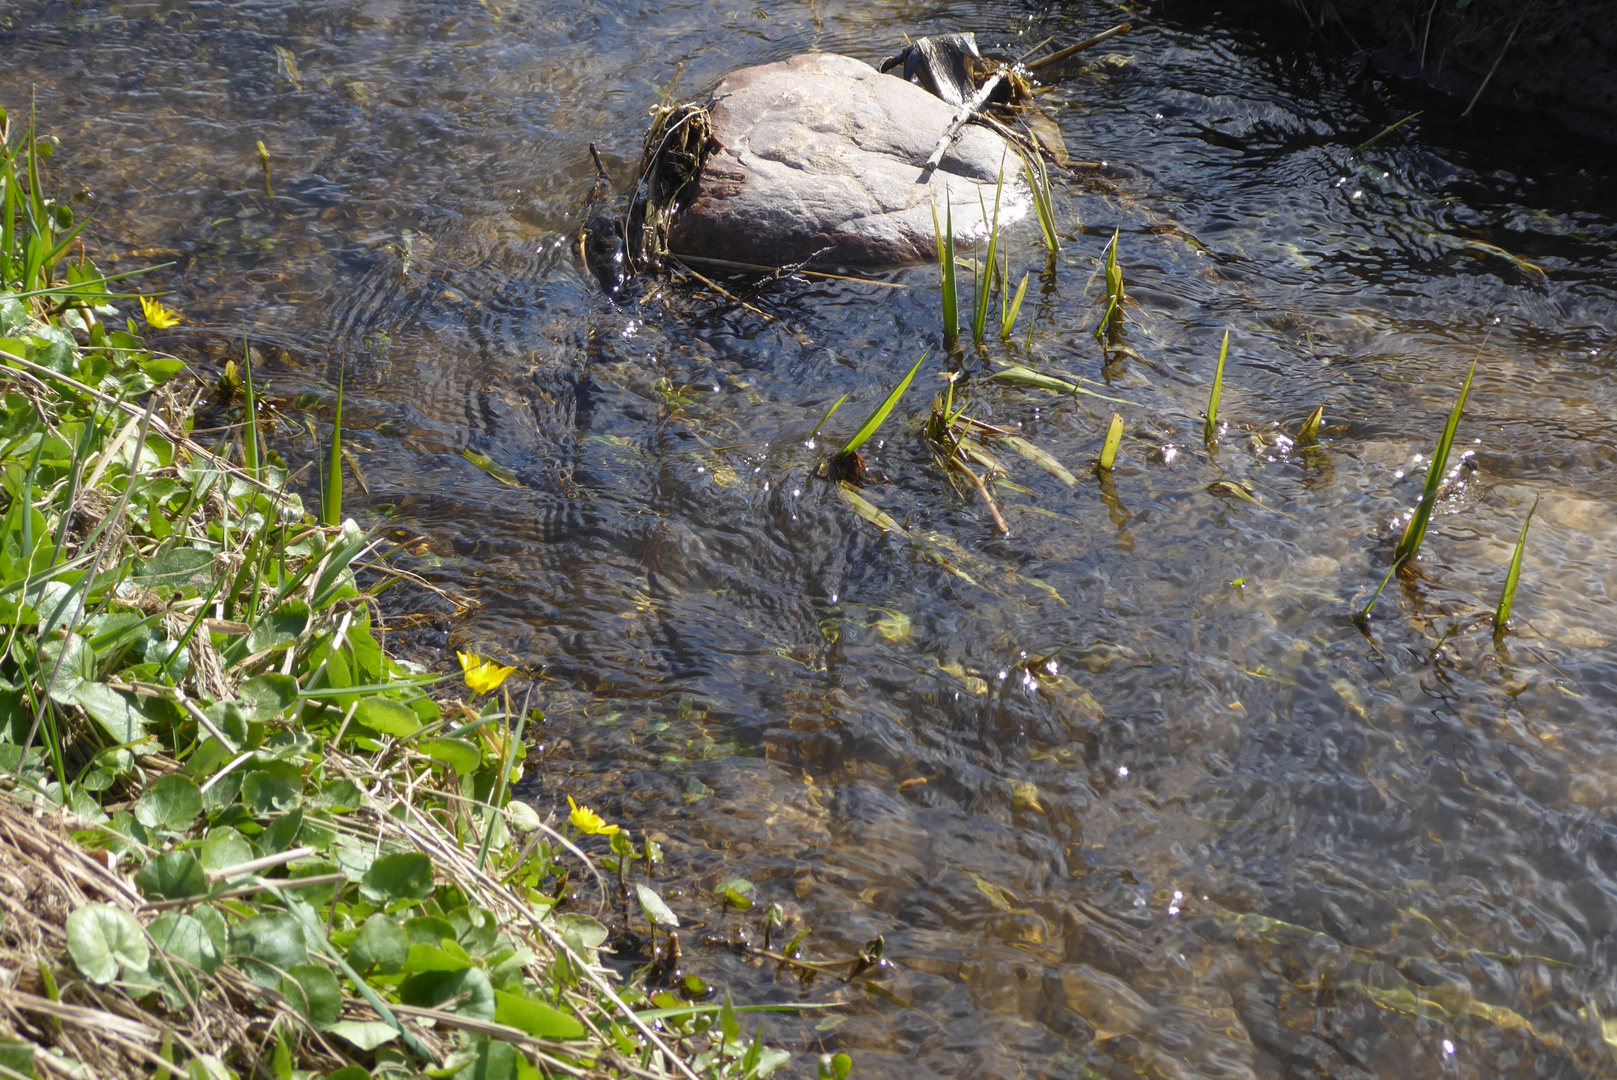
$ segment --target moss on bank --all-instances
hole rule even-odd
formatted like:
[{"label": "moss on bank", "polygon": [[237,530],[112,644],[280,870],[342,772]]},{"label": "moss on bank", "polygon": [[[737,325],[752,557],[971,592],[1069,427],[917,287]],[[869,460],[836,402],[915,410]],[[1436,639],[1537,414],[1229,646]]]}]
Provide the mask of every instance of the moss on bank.
[{"label": "moss on bank", "polygon": [[[334,485],[317,521],[289,485],[287,468],[257,430],[250,369],[207,385],[179,359],[147,350],[136,315],[155,328],[182,317],[99,270],[77,241],[85,222],[49,194],[50,141],[0,115],[0,748],[0,1077],[430,1077],[765,1076],[786,1061],[696,981],[675,983],[655,964],[624,980],[601,962],[608,933],[585,898],[635,895],[649,923],[675,918],[654,889],[658,847],[580,807],[553,823],[510,797],[537,702],[507,682],[511,669],[470,657],[461,678],[435,674],[390,656],[376,597],[389,586],[429,587],[388,565],[386,545],[342,515]],[[223,396],[234,423],[210,446],[191,436],[196,404]],[[847,1075],[842,1054],[820,1071]]]}]

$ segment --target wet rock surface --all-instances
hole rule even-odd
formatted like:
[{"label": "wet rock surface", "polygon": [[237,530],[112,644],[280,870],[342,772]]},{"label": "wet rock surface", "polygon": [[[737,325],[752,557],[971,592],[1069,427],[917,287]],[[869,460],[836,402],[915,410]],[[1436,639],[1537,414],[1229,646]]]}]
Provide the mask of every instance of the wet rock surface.
[{"label": "wet rock surface", "polygon": [[966,125],[936,171],[926,175],[921,167],[953,117],[954,108],[918,87],[852,58],[829,53],[804,55],[731,73],[713,91],[712,130],[719,147],[704,164],[696,195],[672,228],[669,247],[675,253],[779,266],[815,256],[816,265],[896,266],[936,257],[933,206],[941,223],[949,201],[957,240],[984,234],[983,205],[991,217],[1002,164],[1006,181],[1000,207],[1001,223],[1024,216],[1029,206],[1016,149],[984,127]]}]

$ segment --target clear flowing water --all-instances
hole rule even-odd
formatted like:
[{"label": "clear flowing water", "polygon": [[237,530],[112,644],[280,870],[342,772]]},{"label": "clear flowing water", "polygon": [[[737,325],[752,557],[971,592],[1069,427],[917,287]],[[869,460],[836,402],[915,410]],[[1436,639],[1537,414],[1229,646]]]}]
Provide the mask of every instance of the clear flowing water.
[{"label": "clear flowing water", "polygon": [[[248,331],[287,423],[274,436],[294,460],[312,455],[303,419],[324,425],[342,372],[355,514],[417,539],[406,564],[477,606],[458,621],[432,596],[395,604],[438,614],[454,641],[539,670],[547,719],[524,791],[546,813],[571,796],[665,840],[663,887],[682,919],[687,968],[751,1001],[843,1001],[836,1012],[769,1021],[775,1042],[810,1053],[847,1048],[862,1076],[1574,1077],[1617,1071],[1600,1018],[1617,1018],[1617,567],[1616,204],[1610,152],[1503,120],[1447,129],[1430,118],[1456,111],[1221,26],[1142,26],[1046,97],[1076,158],[1107,164],[1059,182],[1064,248],[1050,271],[1030,230],[1012,234],[1011,275],[1034,274],[1017,342],[963,350],[961,399],[982,420],[1014,427],[1077,474],[1072,485],[1005,449],[1004,536],[975,494],[950,487],[918,431],[945,366],[938,351],[870,453],[869,499],[908,526],[912,540],[879,532],[818,478],[806,435],[836,397],[853,395],[821,440],[840,439],[940,334],[935,268],[893,272],[883,284],[725,279],[752,307],[676,283],[614,306],[601,297],[567,254],[598,147],[621,181],[633,170],[648,112],[678,70],[678,96],[699,94],[732,68],[820,48],[876,61],[911,35],[964,27],[1010,52],[1119,21],[1109,3],[598,2],[22,3],[0,12],[0,99],[16,116],[36,93],[42,129],[62,135],[58,166],[100,210],[88,246],[118,270],[170,259],[159,279],[191,321],[161,341],[189,359],[223,362]],[[1350,618],[1386,572],[1394,526],[1415,502],[1426,460],[1471,361],[1478,373],[1458,438],[1478,468],[1441,507],[1416,580],[1382,596],[1368,640]],[[774,902],[813,957],[840,957],[880,934],[893,967],[878,981],[800,983],[728,948]],[[1113,406],[984,379],[1004,359],[1067,374],[1123,399],[1128,438],[1109,484],[1088,472]],[[1100,352],[1098,258],[1115,228],[1130,293],[1125,351]],[[1538,499],[1512,638],[1496,649],[1487,624],[1522,517]],[[1216,453],[1202,447],[1200,415],[1224,330],[1231,342]],[[712,890],[734,876],[754,881],[757,911],[725,911]],[[1301,453],[1285,438],[1322,403],[1322,447]],[[1432,111],[1361,153],[1352,149],[1423,103]],[[463,457],[467,448],[512,471],[507,485]],[[267,196],[256,141],[272,155]]]}]

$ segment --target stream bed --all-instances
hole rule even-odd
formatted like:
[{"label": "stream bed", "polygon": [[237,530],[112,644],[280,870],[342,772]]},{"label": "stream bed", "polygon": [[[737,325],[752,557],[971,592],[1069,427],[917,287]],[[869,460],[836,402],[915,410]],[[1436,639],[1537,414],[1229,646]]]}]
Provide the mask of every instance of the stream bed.
[{"label": "stream bed", "polygon": [[[874,281],[718,279],[743,305],[696,281],[656,283],[611,303],[569,254],[598,149],[620,187],[631,179],[649,114],[677,76],[674,98],[699,96],[733,68],[823,49],[878,63],[911,36],[967,28],[999,54],[1079,39],[1124,19],[1113,3],[608,0],[18,3],[0,13],[0,104],[62,137],[55,167],[99,210],[86,245],[110,269],[172,262],[152,279],[189,321],[153,341],[204,366],[238,356],[246,333],[283,422],[271,437],[292,461],[311,461],[343,380],[349,513],[411,543],[399,563],[475,606],[460,617],[433,595],[391,599],[393,615],[428,614],[404,639],[446,668],[459,646],[525,666],[547,713],[521,792],[547,815],[573,797],[666,847],[659,886],[680,918],[685,967],[745,1002],[842,1002],[841,1008],[767,1021],[807,1077],[817,1053],[849,1050],[862,1077],[1591,1077],[1617,1074],[1617,175],[1610,149],[1486,115],[1447,125],[1458,107],[1226,26],[1140,23],[1041,98],[1083,169],[1056,181],[1062,248],[1051,263],[1030,223],[1008,233],[1010,278],[1030,282],[1014,338],[943,351],[936,266],[893,271]],[[919,431],[949,370],[973,417],[1010,428],[1066,466],[1075,484],[1004,448],[1003,534],[976,493],[951,486]],[[1472,362],[1477,372],[1455,444],[1475,467],[1456,472],[1411,582],[1390,584],[1364,634],[1352,618],[1379,584],[1444,422]],[[816,468],[929,347],[933,354],[866,455],[869,499],[908,532],[884,531],[858,515]],[[810,958],[845,958],[880,935],[889,970],[804,983],[740,952],[774,903]],[[1117,349],[1101,350],[1102,253],[1115,232],[1130,303]],[[1510,637],[1496,645],[1489,622],[1523,518],[1537,501]],[[1006,361],[1076,380],[1127,405],[987,379]],[[1226,330],[1221,439],[1204,446],[1201,415]],[[1105,483],[1090,470],[1115,407],[1127,434]],[[1319,447],[1292,445],[1304,417],[1324,406]],[[746,879],[754,910],[727,908],[715,890]],[[842,394],[850,400],[810,445],[809,433]]]}]

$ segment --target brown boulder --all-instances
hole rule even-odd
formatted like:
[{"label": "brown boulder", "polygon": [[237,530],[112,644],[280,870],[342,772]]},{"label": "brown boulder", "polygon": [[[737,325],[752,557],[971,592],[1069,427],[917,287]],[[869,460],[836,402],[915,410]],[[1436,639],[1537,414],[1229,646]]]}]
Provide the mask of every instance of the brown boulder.
[{"label": "brown boulder", "polygon": [[816,263],[869,267],[904,265],[936,258],[932,207],[941,225],[949,201],[957,242],[985,236],[984,208],[991,219],[1002,164],[1006,181],[998,215],[1002,224],[1024,216],[1030,206],[1017,149],[986,128],[967,124],[934,173],[924,175],[922,166],[954,116],[954,108],[918,87],[852,58],[829,53],[799,55],[782,62],[742,69],[727,76],[713,92],[711,116],[716,149],[703,166],[695,195],[670,230],[669,249],[675,253],[778,266],[802,260],[826,249]]}]

